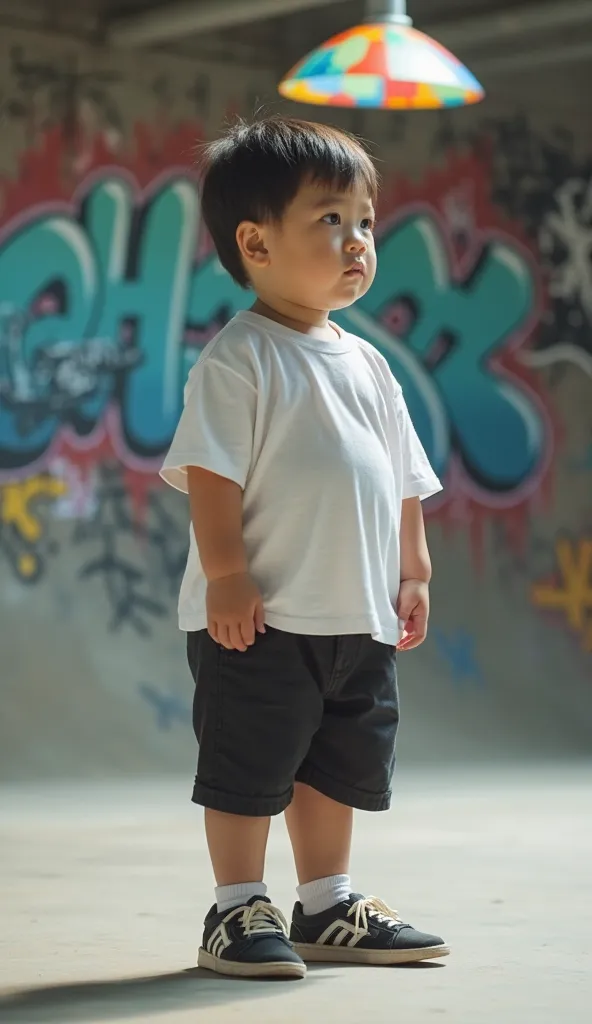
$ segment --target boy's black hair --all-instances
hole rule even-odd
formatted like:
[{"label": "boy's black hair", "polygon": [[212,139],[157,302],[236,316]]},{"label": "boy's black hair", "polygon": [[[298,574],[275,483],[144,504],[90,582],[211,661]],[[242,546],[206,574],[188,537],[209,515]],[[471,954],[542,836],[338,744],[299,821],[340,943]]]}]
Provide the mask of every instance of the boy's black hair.
[{"label": "boy's black hair", "polygon": [[202,189],[202,214],[214,242],[220,261],[236,282],[245,288],[250,285],[236,241],[236,230],[242,221],[279,221],[305,178],[343,191],[359,183],[366,187],[372,200],[376,200],[378,185],[377,172],[367,152],[356,138],[334,127],[275,115],[249,123],[239,121],[220,139],[206,146],[204,151],[205,167]]}]

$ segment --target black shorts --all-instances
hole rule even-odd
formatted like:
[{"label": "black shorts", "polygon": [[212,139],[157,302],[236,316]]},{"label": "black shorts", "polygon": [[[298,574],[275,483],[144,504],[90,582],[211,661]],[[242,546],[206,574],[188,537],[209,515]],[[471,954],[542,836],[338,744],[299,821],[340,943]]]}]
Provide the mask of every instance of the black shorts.
[{"label": "black shorts", "polygon": [[192,801],[218,811],[255,817],[279,814],[291,803],[295,781],[303,782],[342,804],[368,811],[387,810],[390,803],[399,713],[395,649],[364,635],[328,636],[304,636],[267,628],[246,652],[225,649],[212,640],[206,630],[187,634],[188,660],[196,684],[193,713],[194,730],[199,744],[198,767]]}]

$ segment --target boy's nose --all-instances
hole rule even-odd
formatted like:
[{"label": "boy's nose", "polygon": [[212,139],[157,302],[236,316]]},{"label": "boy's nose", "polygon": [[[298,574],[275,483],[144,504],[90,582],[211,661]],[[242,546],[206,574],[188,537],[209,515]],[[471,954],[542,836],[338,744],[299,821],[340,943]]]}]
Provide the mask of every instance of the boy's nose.
[{"label": "boy's nose", "polygon": [[350,253],[363,253],[367,250],[367,246],[363,238],[357,237],[352,236],[348,241],[346,245],[346,251]]}]

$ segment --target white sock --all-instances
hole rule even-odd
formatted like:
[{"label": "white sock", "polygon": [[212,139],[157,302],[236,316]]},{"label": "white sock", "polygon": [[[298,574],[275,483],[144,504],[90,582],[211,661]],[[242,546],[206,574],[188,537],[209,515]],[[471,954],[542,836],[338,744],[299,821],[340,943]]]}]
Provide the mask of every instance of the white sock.
[{"label": "white sock", "polygon": [[229,911],[236,907],[245,905],[253,896],[262,897],[267,895],[267,886],[262,882],[246,882],[224,886],[215,887],[215,897],[217,905],[217,909],[219,913]]},{"label": "white sock", "polygon": [[351,883],[349,875],[335,875],[303,884],[297,888],[298,898],[302,905],[304,916],[310,916],[324,912],[339,903],[347,899],[351,893]]}]

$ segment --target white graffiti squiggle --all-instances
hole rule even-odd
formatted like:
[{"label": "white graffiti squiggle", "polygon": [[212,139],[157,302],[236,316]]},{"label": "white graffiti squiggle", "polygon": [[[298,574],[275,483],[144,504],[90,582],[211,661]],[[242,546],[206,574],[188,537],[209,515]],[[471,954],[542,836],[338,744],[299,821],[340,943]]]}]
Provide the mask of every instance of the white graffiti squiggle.
[{"label": "white graffiti squiggle", "polygon": [[[573,330],[583,329],[587,323],[592,331],[592,179],[570,177],[558,187],[554,196],[556,208],[545,215],[538,233],[539,250],[548,272],[549,297],[567,306],[567,319]],[[526,365],[539,369],[559,363],[571,363],[592,377],[592,355],[582,345],[560,336],[557,342],[549,347],[536,350],[524,350],[519,357]],[[551,313],[549,321],[554,322],[555,318]]]},{"label": "white graffiti squiggle", "polygon": [[557,210],[547,214],[539,231],[539,245],[543,255],[550,253],[559,241],[566,254],[552,267],[549,288],[551,297],[560,298],[567,302],[579,302],[588,319],[592,324],[592,181],[572,178],[565,181],[556,192]]},{"label": "white graffiti squiggle", "polygon": [[541,369],[562,362],[572,363],[585,373],[592,377],[592,356],[576,345],[569,343],[561,343],[547,349],[537,350],[526,349],[517,356],[522,363],[536,369]]}]

